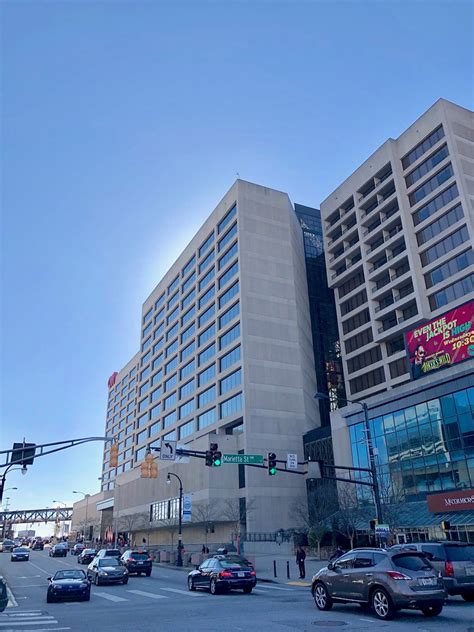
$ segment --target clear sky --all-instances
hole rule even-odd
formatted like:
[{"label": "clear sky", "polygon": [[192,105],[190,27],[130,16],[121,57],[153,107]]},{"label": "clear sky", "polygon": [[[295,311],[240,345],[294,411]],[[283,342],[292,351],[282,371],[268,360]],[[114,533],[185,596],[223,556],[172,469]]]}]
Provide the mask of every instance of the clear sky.
[{"label": "clear sky", "polygon": [[[289,192],[292,201],[315,207],[388,137],[396,137],[440,97],[473,108],[473,3],[469,1],[260,1],[171,2],[62,0],[57,2],[2,0],[2,158],[1,449],[23,439],[39,443],[104,433],[107,379],[138,351],[141,304],[235,179],[237,171],[241,178]],[[6,482],[20,490],[7,493],[12,508],[52,506],[52,500],[73,501],[72,490],[98,492],[102,445],[92,444],[38,460],[24,477],[14,471]]]}]

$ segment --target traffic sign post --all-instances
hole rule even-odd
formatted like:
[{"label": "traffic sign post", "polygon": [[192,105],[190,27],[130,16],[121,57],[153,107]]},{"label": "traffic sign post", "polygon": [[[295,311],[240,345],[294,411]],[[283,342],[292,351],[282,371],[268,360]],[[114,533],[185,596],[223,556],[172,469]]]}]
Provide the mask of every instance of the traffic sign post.
[{"label": "traffic sign post", "polygon": [[176,447],[177,441],[167,441],[163,440],[161,443],[160,456],[160,460],[175,461],[176,457]]},{"label": "traffic sign post", "polygon": [[298,463],[297,454],[289,453],[287,455],[287,468],[293,470],[297,470],[298,468]]},{"label": "traffic sign post", "polygon": [[235,454],[224,454],[222,458],[222,463],[226,464],[253,465],[251,464],[263,465],[264,460],[262,455]]}]

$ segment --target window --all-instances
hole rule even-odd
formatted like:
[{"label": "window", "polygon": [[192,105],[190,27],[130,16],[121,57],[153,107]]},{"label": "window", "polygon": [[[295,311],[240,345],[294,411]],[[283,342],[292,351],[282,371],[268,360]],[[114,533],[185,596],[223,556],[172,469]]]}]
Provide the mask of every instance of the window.
[{"label": "window", "polygon": [[220,395],[224,394],[228,391],[233,389],[241,384],[241,370],[240,368],[221,380],[220,381]]},{"label": "window", "polygon": [[174,430],[163,436],[163,441],[172,441],[176,440],[176,430]]},{"label": "window", "polygon": [[147,408],[148,404],[148,398],[146,398],[138,403],[138,411],[141,412]]},{"label": "window", "polygon": [[179,411],[179,415],[180,419],[182,419],[190,414],[194,411],[194,399],[192,399],[181,406],[180,405]]},{"label": "window", "polygon": [[177,287],[179,283],[179,274],[172,282],[168,287],[167,292],[169,296]]},{"label": "window", "polygon": [[151,317],[153,312],[153,308],[150,308],[145,314],[143,317],[143,323],[146,323]]},{"label": "window", "polygon": [[154,402],[158,400],[161,396],[162,392],[162,388],[160,387],[156,388],[151,394],[150,399],[151,402]]},{"label": "window", "polygon": [[350,312],[364,304],[367,300],[367,294],[365,288],[360,292],[359,292],[349,299],[341,304],[341,314],[342,316],[346,315]]},{"label": "window", "polygon": [[355,372],[379,361],[382,359],[381,350],[380,346],[376,346],[348,360],[347,361],[348,372],[351,373]]},{"label": "window", "polygon": [[177,322],[173,327],[170,328],[166,334],[166,340],[168,341],[174,338],[177,333],[179,326]]},{"label": "window", "polygon": [[215,355],[215,343],[213,343],[198,355],[198,362],[199,366],[201,366]]},{"label": "window", "polygon": [[198,395],[198,407],[202,407],[205,406],[213,401],[216,397],[216,389],[215,385],[212,386]]},{"label": "window", "polygon": [[199,374],[198,379],[198,385],[201,386],[205,385],[207,383],[215,377],[216,373],[216,369],[215,364],[212,364],[204,371]]},{"label": "window", "polygon": [[188,396],[194,392],[195,384],[195,382],[194,377],[180,388],[180,399],[182,399]]},{"label": "window", "polygon": [[229,225],[232,220],[236,215],[237,211],[237,207],[235,204],[227,213],[224,217],[218,224],[218,232],[219,234]]},{"label": "window", "polygon": [[143,384],[142,385],[139,390],[139,396],[142,396],[149,390],[150,384],[147,380],[147,382]]},{"label": "window", "polygon": [[239,291],[239,281],[236,281],[230,288],[219,297],[219,308],[221,308],[234,298],[238,293]]},{"label": "window", "polygon": [[238,271],[239,269],[239,265],[237,260],[219,279],[218,285],[221,290]]},{"label": "window", "polygon": [[142,337],[144,338],[151,330],[153,325],[154,324],[150,321],[146,327],[144,329],[142,333]]},{"label": "window", "polygon": [[175,374],[164,382],[164,391],[166,392],[172,389],[177,383],[177,374]]},{"label": "window", "polygon": [[439,234],[464,217],[463,209],[460,203],[444,214],[437,220],[426,226],[426,228],[417,233],[417,241],[420,246],[426,242],[439,235]]},{"label": "window", "polygon": [[468,267],[474,263],[474,253],[472,249],[469,249],[444,263],[431,271],[431,272],[425,275],[425,282],[427,289],[443,281]]},{"label": "window", "polygon": [[198,307],[200,309],[214,297],[215,293],[215,287],[213,284],[213,286],[209,288],[207,292],[199,299]]},{"label": "window", "polygon": [[159,309],[164,303],[165,299],[165,294],[163,293],[155,303],[155,307],[154,305],[155,310]]},{"label": "window", "polygon": [[184,347],[181,353],[181,361],[185,360],[185,359],[195,352],[195,345],[194,341]]},{"label": "window", "polygon": [[193,336],[195,332],[195,325],[194,323],[184,331],[181,335],[181,341],[182,343],[186,341],[189,337]]},{"label": "window", "polygon": [[352,276],[345,282],[338,287],[338,294],[339,298],[343,298],[347,294],[364,283],[365,279],[364,274],[361,268],[357,273]]},{"label": "window", "polygon": [[179,297],[179,291],[172,296],[168,302],[167,307],[167,309],[170,309],[177,301]]},{"label": "window", "polygon": [[151,371],[151,367],[149,366],[143,370],[140,375],[140,380],[142,381],[146,378],[147,378]]},{"label": "window", "polygon": [[162,362],[163,358],[163,353],[160,353],[154,360],[152,364],[152,370],[154,370],[160,366]]},{"label": "window", "polygon": [[458,281],[429,297],[429,301],[431,309],[434,310],[445,305],[474,291],[474,274],[471,274],[466,277]]},{"label": "window", "polygon": [[184,379],[195,372],[195,361],[193,360],[187,364],[181,368],[180,373],[180,379]]},{"label": "window", "polygon": [[444,137],[444,131],[442,126],[440,126],[435,130],[425,139],[421,142],[402,159],[402,163],[403,169],[406,169],[425,153],[440,140]]},{"label": "window", "polygon": [[413,206],[416,204],[454,175],[451,164],[449,164],[435,175],[428,180],[420,187],[413,192],[409,196],[410,205]]},{"label": "window", "polygon": [[220,404],[220,417],[221,419],[234,414],[242,410],[242,393],[238,394]]},{"label": "window", "polygon": [[179,438],[182,439],[193,434],[193,433],[195,429],[195,422],[196,421],[192,420],[182,425],[179,429]]},{"label": "window", "polygon": [[238,323],[222,336],[219,339],[219,349],[223,349],[226,346],[231,343],[240,336],[240,323]]},{"label": "window", "polygon": [[408,373],[407,361],[406,358],[401,358],[389,364],[390,375],[392,379],[399,377]]},{"label": "window", "polygon": [[216,251],[212,250],[199,265],[199,274],[201,274],[213,261],[215,257],[215,252]]},{"label": "window", "polygon": [[146,414],[141,416],[137,419],[137,423],[136,427],[139,428],[143,426],[147,423],[148,419],[148,415]]},{"label": "window", "polygon": [[217,409],[213,408],[198,416],[198,426],[199,430],[200,430],[209,425],[215,423],[216,419],[216,410]]},{"label": "window", "polygon": [[182,292],[185,292],[195,281],[196,277],[196,273],[194,271],[183,284],[182,287]]},{"label": "window", "polygon": [[165,357],[168,357],[177,351],[178,347],[178,340],[177,338],[174,342],[167,347],[165,353]]},{"label": "window", "polygon": [[199,335],[198,340],[198,346],[200,346],[205,343],[212,338],[214,338],[216,330],[215,324],[214,322],[211,326],[206,329]]},{"label": "window", "polygon": [[447,237],[440,241],[438,243],[421,253],[420,257],[423,267],[435,261],[444,255],[448,253],[463,243],[469,240],[469,234],[466,226],[463,226]]},{"label": "window", "polygon": [[181,323],[183,326],[191,320],[194,315],[196,310],[194,305],[189,311],[185,313],[181,320]]},{"label": "window", "polygon": [[423,162],[415,169],[405,177],[406,184],[407,188],[411,186],[420,179],[424,176],[449,155],[449,153],[446,145],[444,145],[439,149],[431,156]]},{"label": "window", "polygon": [[383,366],[372,371],[370,371],[360,376],[349,381],[351,393],[356,393],[367,389],[377,385],[381,383],[385,380],[385,375]]},{"label": "window", "polygon": [[161,338],[161,339],[157,341],[153,347],[153,355],[155,355],[163,346],[164,342],[164,338]]},{"label": "window", "polygon": [[218,251],[220,252],[233,238],[237,233],[237,223],[235,223],[232,227],[218,243]]},{"label": "window", "polygon": [[177,306],[167,317],[166,321],[168,326],[170,324],[177,318],[179,314],[179,306]]},{"label": "window", "polygon": [[215,274],[215,268],[213,267],[199,282],[199,291],[200,291],[214,278]]},{"label": "window", "polygon": [[230,308],[219,317],[219,328],[223,328],[237,316],[239,315],[240,311],[240,305],[238,301]]},{"label": "window", "polygon": [[153,338],[156,339],[160,337],[164,330],[164,323],[162,322],[159,327],[155,330],[153,334]]},{"label": "window", "polygon": [[149,351],[142,357],[141,361],[141,365],[143,366],[150,360],[151,356],[151,351]]},{"label": "window", "polygon": [[195,254],[184,267],[182,271],[182,277],[184,277],[193,269],[195,265],[196,259]]},{"label": "window", "polygon": [[240,346],[238,346],[220,358],[220,371],[224,371],[235,363],[240,361],[241,354],[241,350]]},{"label": "window", "polygon": [[229,250],[220,258],[218,262],[218,266],[219,270],[223,269],[230,260],[236,255],[238,250],[238,245],[236,241]]},{"label": "window", "polygon": [[215,304],[213,303],[208,309],[199,316],[198,322],[198,326],[200,327],[207,322],[210,318],[214,316],[215,312]]},{"label": "window", "polygon": [[199,249],[199,257],[200,257],[206,252],[213,242],[214,240],[214,232],[212,232],[206,240],[201,246]]},{"label": "window", "polygon": [[174,370],[177,366],[178,362],[178,360],[177,356],[174,358],[169,362],[165,365],[165,374],[167,374]]},{"label": "window", "polygon": [[164,399],[163,404],[163,410],[167,410],[172,407],[176,405],[177,399],[177,394],[176,392]]},{"label": "window", "polygon": [[163,422],[163,428],[166,428],[170,426],[177,421],[177,413],[178,412],[174,411],[164,417]]},{"label": "window", "polygon": [[149,429],[149,437],[152,437],[156,435],[160,432],[161,428],[161,423],[159,422],[152,424]]},{"label": "window", "polygon": [[135,452],[135,462],[138,462],[143,460],[145,456],[147,448],[145,447],[147,446],[144,446]]},{"label": "window", "polygon": [[136,444],[138,444],[144,441],[148,438],[148,431],[146,430],[144,430],[142,431],[136,435]]},{"label": "window", "polygon": [[195,289],[194,289],[190,292],[189,292],[187,296],[183,299],[182,304],[182,309],[184,309],[189,305],[190,305],[193,300],[194,300],[196,293]]}]

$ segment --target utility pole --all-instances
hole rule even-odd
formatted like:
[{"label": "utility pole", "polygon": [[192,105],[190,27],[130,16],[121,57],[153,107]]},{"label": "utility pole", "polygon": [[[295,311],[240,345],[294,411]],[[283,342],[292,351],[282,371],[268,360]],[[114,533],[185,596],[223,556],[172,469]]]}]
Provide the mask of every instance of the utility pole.
[{"label": "utility pole", "polygon": [[183,546],[182,543],[182,511],[183,493],[183,489],[182,482],[179,476],[171,472],[167,476],[167,484],[171,484],[171,476],[175,477],[179,482],[179,496],[178,519],[178,552],[177,557],[176,566],[181,567],[183,566],[182,551]]}]

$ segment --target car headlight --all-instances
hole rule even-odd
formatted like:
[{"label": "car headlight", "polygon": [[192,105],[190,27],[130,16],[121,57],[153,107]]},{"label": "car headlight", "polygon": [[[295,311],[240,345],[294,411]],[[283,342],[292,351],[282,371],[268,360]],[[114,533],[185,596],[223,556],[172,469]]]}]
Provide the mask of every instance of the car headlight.
[{"label": "car headlight", "polygon": [[80,587],[83,588],[87,588],[88,585],[87,582],[84,582],[80,584]]},{"label": "car headlight", "polygon": [[108,573],[104,571],[99,571],[98,575],[99,574],[101,576],[106,576]]}]

